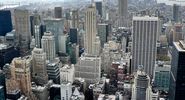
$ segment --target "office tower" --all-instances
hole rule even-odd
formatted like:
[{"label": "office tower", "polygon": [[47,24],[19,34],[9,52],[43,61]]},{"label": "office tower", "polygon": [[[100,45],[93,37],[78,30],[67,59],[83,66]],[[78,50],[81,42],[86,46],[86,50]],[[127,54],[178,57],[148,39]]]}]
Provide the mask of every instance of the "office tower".
[{"label": "office tower", "polygon": [[[5,73],[2,70],[0,70],[0,87],[1,87],[1,93],[3,93],[4,97],[6,98],[6,83],[5,83]],[[1,95],[2,95],[2,94]]]},{"label": "office tower", "polygon": [[56,57],[56,53],[55,49],[56,51],[55,46],[55,39],[54,35],[50,32],[45,32],[43,36],[42,37],[41,42],[43,51],[47,54],[46,55],[47,60],[52,60]]},{"label": "office tower", "polygon": [[79,14],[78,10],[73,10],[72,13],[72,28],[74,28],[78,29],[79,27],[79,16],[78,12]]},{"label": "office tower", "polygon": [[15,16],[15,22],[16,38],[18,44],[19,42],[19,44],[21,55],[25,55],[29,50],[29,45],[31,40],[31,36],[30,23],[29,13],[28,10],[25,10],[15,9],[14,14],[15,14],[14,18]]},{"label": "office tower", "polygon": [[41,18],[39,14],[38,13],[34,13],[34,15],[30,16],[30,17],[31,31],[33,37],[34,35],[35,41],[35,47],[40,48],[41,48],[41,36],[42,38],[41,29]]},{"label": "office tower", "polygon": [[34,12],[34,14],[30,16],[30,27],[32,36],[35,36],[35,25],[40,25],[41,23],[41,19],[40,15],[36,12]]},{"label": "office tower", "polygon": [[6,94],[4,90],[6,87],[0,85],[0,99],[2,100],[6,100],[5,94]]},{"label": "office tower", "polygon": [[75,87],[73,94],[72,92],[71,100],[77,100],[75,99],[81,100],[85,100],[85,97],[83,93],[80,93],[77,87]]},{"label": "office tower", "polygon": [[62,18],[62,7],[56,7],[55,6],[54,11],[55,18]]},{"label": "office tower", "polygon": [[70,98],[72,94],[72,84],[68,82],[61,82],[61,100],[70,100]]},{"label": "office tower", "polygon": [[74,43],[78,44],[78,33],[77,29],[73,28],[71,28],[69,34],[70,38],[70,42],[73,44]]},{"label": "office tower", "polygon": [[59,50],[59,54],[66,53],[67,53],[67,50],[68,38],[70,36],[66,35],[62,35],[58,38],[60,38],[59,45],[60,43]]},{"label": "office tower", "polygon": [[169,100],[179,100],[183,98],[185,98],[185,94],[184,96],[185,90],[185,74],[184,72],[185,68],[185,64],[184,60],[185,56],[185,43],[184,41],[180,41],[178,42],[174,42],[172,52],[171,70],[170,75],[170,83],[169,96]]},{"label": "office tower", "polygon": [[[32,82],[32,90],[33,94],[37,97],[37,100],[48,100],[49,95],[48,90],[49,87],[47,85],[49,84],[41,85],[43,86],[38,86]],[[49,82],[48,81],[48,83],[49,83]]]},{"label": "office tower", "polygon": [[102,2],[98,2],[94,3],[96,4],[96,9],[98,13],[98,16],[99,14],[102,18]]},{"label": "office tower", "polygon": [[157,62],[155,69],[154,84],[155,85],[157,89],[165,91],[169,91],[170,79],[170,73],[171,65],[167,64],[164,62]]},{"label": "office tower", "polygon": [[51,85],[51,86],[49,90],[50,95],[49,93],[50,96],[50,100],[57,100],[55,99],[61,100],[61,96],[59,95],[61,95],[60,90],[60,85],[59,84],[55,84]]},{"label": "office tower", "polygon": [[[30,66],[31,68],[31,57],[25,57],[21,58],[15,58],[12,60],[11,67],[11,72],[12,78],[10,80],[8,87],[19,88],[20,88],[22,94],[23,94],[31,99],[32,96],[31,83]],[[13,87],[16,86],[11,84],[14,83],[18,84],[18,87]]]},{"label": "office tower", "polygon": [[68,82],[73,83],[74,79],[74,73],[75,69],[73,64],[71,65],[65,65],[61,68],[60,69],[60,82]]},{"label": "office tower", "polygon": [[179,22],[181,20],[180,17],[181,16],[180,13],[180,6],[176,4],[174,4],[173,7],[173,19],[175,22]]},{"label": "office tower", "polygon": [[128,20],[127,22],[128,18],[127,20],[128,14],[128,0],[118,0],[118,24],[117,22],[119,28],[120,27],[124,27],[128,26]]},{"label": "office tower", "polygon": [[134,83],[132,87],[132,99],[130,100],[151,100],[149,99],[148,98],[147,96],[149,92],[148,90],[150,89],[148,89],[150,85],[150,77],[145,73],[143,68],[141,68],[143,67],[139,68],[136,74],[134,79]]},{"label": "office tower", "polygon": [[89,55],[94,55],[94,46],[95,48],[94,44],[96,39],[97,30],[96,25],[96,8],[92,5],[88,8],[87,9],[85,15],[85,33],[86,31],[85,36],[85,43],[84,41],[85,45],[84,43],[85,48],[85,52]]},{"label": "office tower", "polygon": [[4,44],[0,44],[0,68],[1,70],[6,63],[11,63],[11,62],[14,57],[18,57],[19,55],[19,51],[13,46]]},{"label": "office tower", "polygon": [[46,64],[46,52],[42,51],[44,50],[40,48],[34,48],[32,52],[32,76],[34,80],[36,83],[37,84],[42,85],[47,83],[48,82],[48,78]]},{"label": "office tower", "polygon": [[42,38],[40,31],[40,25],[35,25],[35,47],[40,48],[41,48],[41,36]]},{"label": "office tower", "polygon": [[101,47],[102,47],[105,45],[103,44],[107,42],[107,38],[109,33],[109,29],[108,24],[98,24],[97,31],[98,31],[98,35],[100,38],[101,43]]},{"label": "office tower", "polygon": [[144,71],[151,77],[152,76],[153,78],[154,66],[155,66],[156,54],[157,47],[156,46],[158,34],[158,19],[157,17],[153,17],[146,16],[142,17],[133,17],[133,35],[132,52],[132,66],[131,71],[133,72],[137,70],[137,66],[142,65],[144,67]]},{"label": "office tower", "polygon": [[59,59],[57,58],[55,58],[55,59],[51,61],[47,64],[47,68],[48,78],[50,80],[54,80],[52,81],[56,84],[60,84],[60,70],[59,69],[62,65]]},{"label": "office tower", "polygon": [[5,36],[6,34],[7,33],[12,31],[12,26],[13,28],[12,24],[11,13],[9,10],[0,10],[0,23],[1,21],[0,26],[0,36]]},{"label": "office tower", "polygon": [[69,49],[69,53],[67,53],[71,56],[70,57],[71,64],[76,64],[79,57],[79,45],[77,45],[74,43],[73,45],[72,43]]},{"label": "office tower", "polygon": [[60,53],[58,52],[62,50],[59,49],[61,45],[60,44],[59,42],[63,41],[62,38],[63,34],[64,35],[63,31],[64,33],[64,27],[65,19],[44,19],[44,23],[46,26],[46,31],[49,31],[53,33],[55,38],[55,43],[56,53]]},{"label": "office tower", "polygon": [[173,36],[172,35],[173,41],[174,42],[178,42],[179,40],[183,40],[184,39],[183,34],[184,36],[183,29],[183,25],[178,23],[177,23],[173,25],[175,26],[174,27],[171,31]]},{"label": "office tower", "polygon": [[128,10],[128,0],[118,0],[118,15],[123,16],[127,16]]},{"label": "office tower", "polygon": [[75,69],[75,77],[79,77],[84,78],[87,83],[88,84],[95,83],[99,81],[100,80],[101,68],[101,58],[99,57],[93,57],[81,56],[76,68]]}]

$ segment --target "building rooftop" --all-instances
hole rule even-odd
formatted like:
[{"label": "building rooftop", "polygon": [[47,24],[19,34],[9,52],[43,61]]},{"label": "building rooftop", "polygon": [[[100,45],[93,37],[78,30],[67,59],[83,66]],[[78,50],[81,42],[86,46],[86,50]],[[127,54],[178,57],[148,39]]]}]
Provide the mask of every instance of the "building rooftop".
[{"label": "building rooftop", "polygon": [[133,20],[146,21],[158,21],[158,17],[143,16],[142,17],[138,16],[135,16],[134,15]]}]

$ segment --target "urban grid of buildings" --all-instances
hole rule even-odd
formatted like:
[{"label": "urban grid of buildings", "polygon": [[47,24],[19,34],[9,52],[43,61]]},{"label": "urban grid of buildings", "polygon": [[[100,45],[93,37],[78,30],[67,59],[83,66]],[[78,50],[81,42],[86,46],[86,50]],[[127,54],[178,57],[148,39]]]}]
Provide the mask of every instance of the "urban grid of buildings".
[{"label": "urban grid of buildings", "polygon": [[68,0],[61,2],[60,0],[50,1],[46,0],[38,1],[33,0],[31,3],[27,3],[22,0],[22,2],[13,4],[6,4],[0,1],[0,100],[184,100],[185,96],[185,11],[184,6],[177,3],[172,5],[167,5],[164,3],[159,3],[155,0],[93,0],[89,1],[83,0]]}]

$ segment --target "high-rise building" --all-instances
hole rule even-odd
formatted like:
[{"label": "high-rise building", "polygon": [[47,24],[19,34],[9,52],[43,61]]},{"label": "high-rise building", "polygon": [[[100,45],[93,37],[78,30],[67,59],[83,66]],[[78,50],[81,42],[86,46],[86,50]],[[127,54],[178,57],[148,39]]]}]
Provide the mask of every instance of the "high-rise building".
[{"label": "high-rise building", "polygon": [[54,80],[52,81],[56,84],[60,84],[60,70],[59,69],[62,65],[59,59],[57,58],[53,59],[55,60],[50,61],[47,65],[47,71],[49,80]]},{"label": "high-rise building", "polygon": [[97,32],[98,30],[98,35],[100,38],[101,43],[101,47],[102,47],[105,45],[103,44],[107,42],[108,32],[109,34],[109,29],[108,24],[98,24],[97,30],[98,28]]},{"label": "high-rise building", "polygon": [[79,77],[84,78],[87,83],[88,84],[95,83],[99,81],[100,80],[101,72],[101,58],[99,57],[93,57],[95,56],[91,57],[93,56],[89,57],[91,56],[85,57],[87,56],[83,56],[81,57],[80,58],[80,59],[75,70],[75,77]]},{"label": "high-rise building", "polygon": [[77,45],[78,41],[78,30],[74,28],[72,29],[70,29],[70,34],[69,32],[70,39],[71,44],[72,43],[76,43]]},{"label": "high-rise building", "polygon": [[45,32],[41,40],[42,48],[46,54],[47,61],[48,60],[52,60],[56,57],[56,53],[55,49],[56,51],[55,46],[55,39],[54,35],[50,32]]},{"label": "high-rise building", "polygon": [[118,0],[118,14],[121,16],[127,16],[128,10],[128,0]]},{"label": "high-rise building", "polygon": [[[3,94],[5,98],[6,98],[6,87],[5,78],[5,74],[1,69],[0,72],[0,81],[1,93],[3,93],[1,92],[5,93]],[[2,95],[2,94],[1,94],[1,95]]]},{"label": "high-rise building", "polygon": [[0,68],[2,69],[5,64],[7,63],[11,63],[11,62],[14,57],[18,57],[19,56],[19,52],[15,47],[10,45],[11,46],[4,44],[0,44]]},{"label": "high-rise building", "polygon": [[153,17],[146,16],[142,17],[133,17],[133,35],[132,52],[132,66],[131,71],[133,72],[137,70],[137,66],[142,65],[144,67],[144,71],[151,77],[151,76],[153,77],[155,62],[156,58],[157,46],[158,29],[158,19],[157,17]]},{"label": "high-rise building", "polygon": [[74,73],[75,69],[73,63],[70,67],[70,65],[65,65],[61,68],[60,69],[60,82],[68,82],[73,83],[74,79]]},{"label": "high-rise building", "polygon": [[[11,72],[12,78],[10,80],[10,84],[14,83],[15,80],[16,84],[18,84],[18,86],[20,89],[22,94],[23,94],[29,98],[31,99],[32,95],[31,84],[31,76],[30,74],[31,70],[30,72],[31,62],[31,57],[25,57],[21,58],[14,58],[11,64]],[[11,87],[15,85],[7,85],[11,88]],[[17,87],[12,87],[15,88]]]},{"label": "high-rise building", "polygon": [[167,64],[166,64],[163,62],[158,62],[155,67],[154,81],[154,85],[155,85],[157,89],[165,91],[169,91],[170,77],[170,73],[171,65]]},{"label": "high-rise building", "polygon": [[185,94],[184,96],[185,90],[185,72],[184,74],[185,68],[185,61],[184,63],[185,55],[185,43],[184,41],[180,41],[178,42],[174,42],[172,52],[171,70],[170,75],[170,83],[169,96],[169,100],[179,100],[185,98]]},{"label": "high-rise building", "polygon": [[62,82],[61,85],[61,100],[70,100],[70,99],[72,95],[72,84],[69,82]]},{"label": "high-rise building", "polygon": [[8,10],[0,10],[0,23],[1,21],[0,26],[0,36],[5,36],[6,34],[7,33],[12,31],[12,25],[11,12]]},{"label": "high-rise building", "polygon": [[79,27],[79,16],[78,12],[79,14],[78,10],[73,10],[72,13],[72,28],[74,28],[78,29]]},{"label": "high-rise building", "polygon": [[119,27],[123,27],[127,26],[127,22],[128,24],[127,20],[129,19],[126,19],[128,15],[128,0],[118,0],[118,24],[117,22],[118,26]]},{"label": "high-rise building", "polygon": [[134,83],[132,87],[132,99],[130,100],[152,100],[150,99],[149,99],[148,94],[150,93],[149,89],[150,87],[150,78],[144,71],[142,67],[140,68],[139,68],[136,74],[134,79]]},{"label": "high-rise building", "polygon": [[65,20],[64,19],[60,19],[56,18],[57,19],[44,19],[44,23],[46,26],[46,31],[49,31],[53,33],[55,38],[55,43],[56,53],[60,53],[58,52],[62,50],[59,49],[61,45],[60,44],[59,42],[63,41],[62,38],[63,34],[64,35],[63,31],[64,33],[64,26]]},{"label": "high-rise building", "polygon": [[54,11],[55,18],[62,18],[62,7],[56,7],[55,6]]},{"label": "high-rise building", "polygon": [[173,19],[175,22],[179,22],[180,20],[180,6],[176,4],[174,4],[173,7]]},{"label": "high-rise building", "polygon": [[30,23],[30,19],[28,10],[25,10],[15,9],[14,14],[15,12],[15,25],[16,35],[16,39],[17,41],[15,42],[19,43],[20,50],[22,55],[25,55],[29,50],[29,45],[31,40],[31,36]]},{"label": "high-rise building", "polygon": [[40,48],[34,48],[32,52],[32,76],[36,83],[42,85],[47,83],[48,82],[48,78],[46,64],[46,52],[42,51],[44,50]]},{"label": "high-rise building", "polygon": [[92,5],[88,8],[87,9],[85,15],[85,33],[86,31],[85,36],[85,43],[84,41],[85,45],[84,43],[85,48],[85,52],[89,55],[94,55],[94,52],[95,48],[94,50],[95,45],[94,45],[96,38],[97,31],[96,24],[96,9],[94,5]]},{"label": "high-rise building", "polygon": [[4,90],[6,87],[0,85],[0,96],[1,100],[6,100],[5,94],[6,94]]},{"label": "high-rise building", "polygon": [[96,4],[96,9],[99,15],[102,17],[102,2],[98,2],[94,3]]}]

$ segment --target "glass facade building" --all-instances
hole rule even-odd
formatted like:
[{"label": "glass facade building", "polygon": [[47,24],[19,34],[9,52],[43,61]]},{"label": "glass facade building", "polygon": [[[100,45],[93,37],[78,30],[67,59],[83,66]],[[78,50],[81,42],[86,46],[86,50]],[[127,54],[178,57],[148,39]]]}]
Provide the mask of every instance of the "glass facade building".
[{"label": "glass facade building", "polygon": [[174,42],[174,45],[172,51],[172,61],[171,66],[170,81],[169,97],[169,100],[183,100],[185,97],[184,92],[185,94],[185,54],[184,43],[182,42]]},{"label": "glass facade building", "polygon": [[0,36],[5,36],[6,34],[7,33],[12,31],[12,25],[11,12],[8,10],[0,10]]}]

